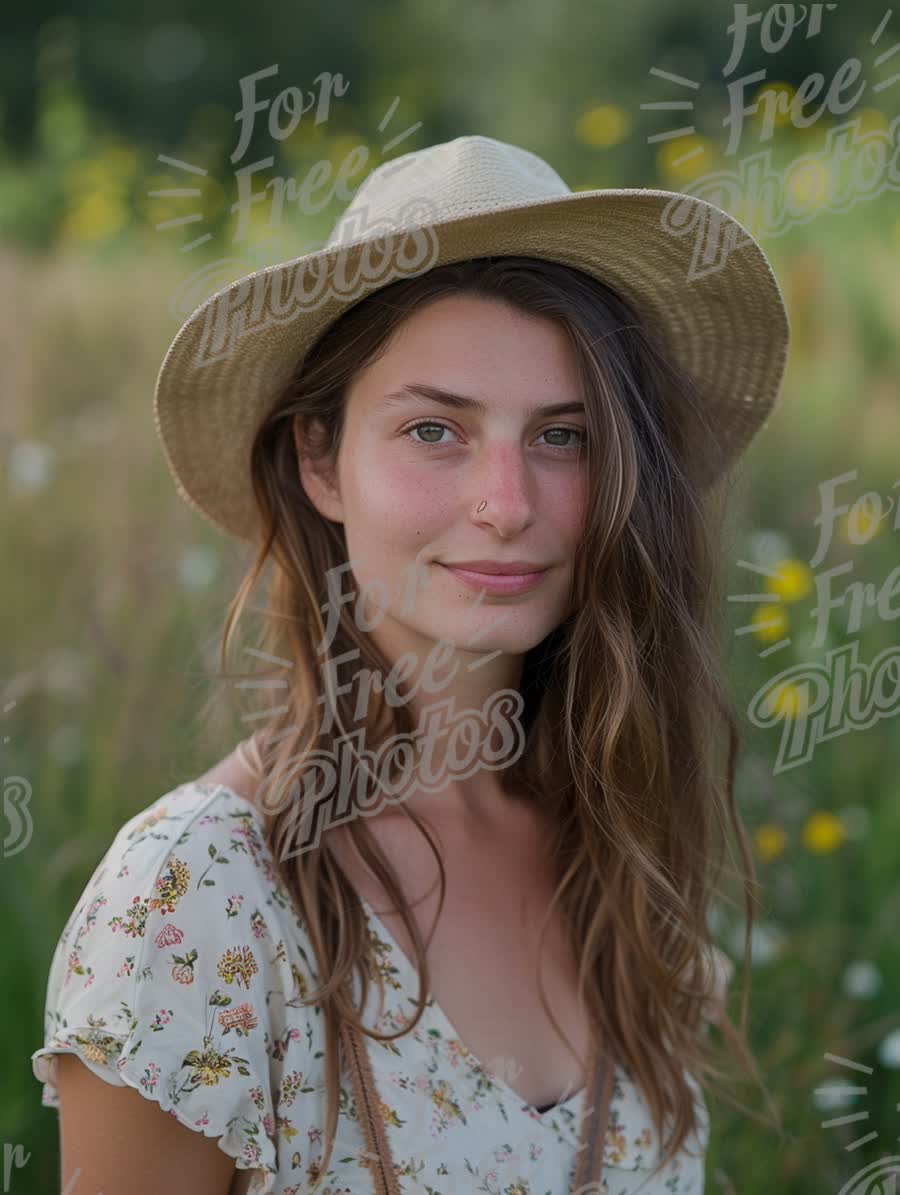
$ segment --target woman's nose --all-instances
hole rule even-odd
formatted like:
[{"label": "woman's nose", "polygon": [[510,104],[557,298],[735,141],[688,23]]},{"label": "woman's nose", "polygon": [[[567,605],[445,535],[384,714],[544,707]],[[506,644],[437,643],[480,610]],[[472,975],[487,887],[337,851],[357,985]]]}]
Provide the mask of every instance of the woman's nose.
[{"label": "woman's nose", "polygon": [[534,519],[534,483],[519,443],[492,445],[484,450],[467,492],[471,499],[470,510],[475,521],[494,526],[505,539],[523,530]]}]

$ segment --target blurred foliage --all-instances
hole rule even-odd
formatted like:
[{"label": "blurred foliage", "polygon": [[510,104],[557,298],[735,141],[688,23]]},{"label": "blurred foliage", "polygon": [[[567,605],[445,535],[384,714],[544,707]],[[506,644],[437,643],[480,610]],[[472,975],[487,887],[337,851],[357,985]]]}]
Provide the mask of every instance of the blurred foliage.
[{"label": "blurred foliage", "polygon": [[[336,195],[314,215],[291,211],[273,224],[271,203],[252,204],[246,230],[235,210],[239,167],[273,158],[252,185],[304,179],[320,160],[337,167],[360,145],[369,150],[364,172],[405,151],[475,131],[523,145],[545,157],[574,189],[616,185],[686,189],[712,169],[729,170],[724,80],[734,5],[598,5],[519,3],[269,5],[258,19],[234,3],[124,8],[85,0],[75,17],[35,5],[6,14],[0,57],[3,90],[0,126],[0,344],[6,374],[0,426],[4,497],[0,520],[7,566],[0,615],[15,634],[3,642],[4,772],[32,785],[34,841],[0,865],[8,936],[0,1024],[4,1137],[32,1155],[12,1179],[15,1191],[44,1192],[58,1188],[57,1116],[41,1109],[28,1057],[39,1043],[49,957],[66,918],[112,836],[125,819],[223,754],[247,731],[226,691],[214,734],[197,717],[216,658],[220,617],[247,558],[177,499],[152,427],[151,390],[162,357],[187,308],[264,256],[321,243],[345,203]],[[900,220],[891,191],[841,212],[827,211],[763,242],[786,297],[794,335],[783,402],[740,466],[726,552],[725,648],[746,737],[735,789],[754,842],[762,892],[754,945],[751,1038],[767,1082],[782,1106],[789,1138],[775,1148],[763,1131],[726,1109],[714,1108],[706,1188],[726,1192],[834,1192],[865,1164],[892,1152],[900,1090],[898,879],[900,740],[895,712],[826,737],[811,681],[841,648],[856,643],[861,665],[896,646],[898,620],[873,604],[900,559],[897,515],[900,430]],[[780,165],[820,148],[838,120],[826,113],[804,131],[782,116],[770,142],[762,138],[765,91],[791,99],[814,70],[828,80],[857,52],[876,77],[874,59],[896,41],[889,28],[871,45],[886,10],[862,1],[826,12],[817,38],[795,35],[777,55],[766,55],[751,35],[739,73],[769,69],[742,138],[741,155],[769,147]],[[289,137],[271,138],[264,111],[238,161],[240,79],[275,65],[259,91],[268,100],[290,85],[310,93],[325,70],[350,84],[319,125],[306,112]],[[898,85],[868,90],[857,111],[861,129],[887,129]],[[822,739],[801,766],[778,765],[783,734],[816,725]],[[741,910],[723,908],[715,932],[736,962],[741,960]],[[827,549],[817,561],[825,483],[841,476]],[[862,1097],[814,1094],[836,1079],[866,1087]],[[691,94],[693,112],[641,109]],[[687,91],[650,72],[654,68],[703,84]],[[852,624],[853,584],[870,587]],[[668,141],[650,138],[689,123],[695,130]],[[854,1072],[825,1054],[870,1069]]]},{"label": "blurred foliage", "polygon": [[[419,5],[410,0],[374,5],[345,0],[324,5],[268,6],[265,20],[251,21],[236,4],[117,9],[92,0],[69,16],[37,5],[9,15],[0,48],[0,235],[44,249],[72,243],[101,248],[126,241],[144,246],[193,240],[194,224],[151,235],[161,223],[189,215],[218,242],[235,237],[236,170],[272,157],[271,167],[254,175],[254,191],[276,178],[301,180],[317,161],[338,164],[355,145],[369,154],[359,180],[382,160],[466,132],[482,132],[523,145],[546,158],[575,189],[636,185],[686,189],[699,175],[735,167],[737,153],[772,147],[782,161],[821,148],[829,130],[844,118],[825,111],[813,119],[844,61],[857,54],[864,66],[859,84],[845,88],[864,130],[886,124],[893,111],[890,62],[875,54],[892,43],[883,9],[868,0],[827,7],[814,34],[811,15],[783,34],[777,22],[750,24],[744,37],[729,29],[737,6],[690,1],[667,7],[636,0],[611,16],[605,6],[535,0]],[[260,102],[272,105],[255,113],[251,139],[236,161],[243,81],[268,70],[254,85]],[[822,75],[820,93],[803,91],[802,121],[771,105],[788,103],[816,71]],[[750,81],[734,93],[747,110],[732,148],[729,89],[744,77]],[[285,223],[304,240],[319,235],[323,224],[289,211]],[[148,193],[191,185],[199,190],[192,203],[151,197]],[[255,232],[271,237],[271,204],[254,206]],[[289,87],[304,98],[293,122],[289,100],[278,110],[274,97]],[[206,172],[201,178],[160,161],[160,154]],[[336,198],[321,216],[328,228],[344,204]],[[327,89],[323,74],[338,80],[330,102],[316,101]],[[686,111],[645,108],[675,102]]]}]

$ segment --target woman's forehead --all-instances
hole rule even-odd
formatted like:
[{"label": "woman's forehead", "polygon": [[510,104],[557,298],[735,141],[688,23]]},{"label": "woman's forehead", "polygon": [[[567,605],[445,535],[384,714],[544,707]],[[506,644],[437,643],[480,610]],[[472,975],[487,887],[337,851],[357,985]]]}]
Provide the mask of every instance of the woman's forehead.
[{"label": "woman's forehead", "polygon": [[358,396],[370,411],[400,410],[401,401],[412,408],[416,402],[437,401],[436,392],[451,398],[442,405],[480,417],[494,410],[520,409],[524,413],[539,405],[576,401],[581,395],[580,377],[572,344],[564,331],[554,321],[524,313],[497,311],[492,304],[464,308],[443,299],[407,318],[381,354],[358,374],[349,390],[349,397]]}]

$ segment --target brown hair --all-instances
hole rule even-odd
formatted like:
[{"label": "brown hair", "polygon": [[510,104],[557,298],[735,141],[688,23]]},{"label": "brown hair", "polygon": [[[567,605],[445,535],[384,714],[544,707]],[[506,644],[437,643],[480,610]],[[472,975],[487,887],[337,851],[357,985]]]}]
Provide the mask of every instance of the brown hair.
[{"label": "brown hair", "polygon": [[[661,1167],[697,1128],[695,1099],[682,1070],[705,1082],[723,1079],[718,1096],[756,1117],[731,1097],[732,1076],[722,1066],[734,1057],[767,1094],[745,1039],[755,876],[748,840],[733,795],[739,729],[721,675],[715,621],[722,488],[704,489],[699,479],[716,441],[695,388],[633,309],[608,286],[574,268],[531,258],[486,258],[454,263],[393,283],[350,306],[301,361],[254,438],[251,467],[259,520],[257,554],[229,607],[221,643],[220,677],[247,676],[224,671],[236,624],[267,561],[273,564],[262,650],[291,664],[251,676],[279,675],[278,705],[262,736],[266,784],[292,799],[262,808],[269,845],[314,949],[321,986],[303,1001],[321,1006],[326,1034],[326,1153],[309,1177],[321,1179],[331,1159],[338,1116],[340,1022],[345,1017],[362,1028],[346,983],[358,966],[365,1003],[371,974],[384,991],[358,897],[327,850],[298,848],[303,779],[310,751],[331,751],[336,737],[354,725],[352,695],[332,698],[338,727],[322,733],[317,697],[326,690],[316,648],[324,639],[325,574],[348,560],[343,527],[320,516],[301,486],[293,428],[298,420],[310,452],[333,463],[340,448],[346,392],[357,373],[381,354],[406,315],[441,297],[462,293],[484,296],[557,322],[572,342],[587,408],[588,498],[571,615],[525,657],[521,683],[526,749],[499,777],[504,790],[544,804],[557,827],[554,845],[561,876],[551,907],[560,902],[579,957],[582,995],[616,1056],[646,1096],[659,1137],[670,1118],[674,1128]],[[711,990],[708,918],[717,889],[730,828],[741,855],[746,928],[740,1026],[733,1025],[722,1003],[715,1020],[728,1047],[703,1029]],[[423,984],[413,1024],[390,1036],[363,1029],[379,1040],[393,1040],[419,1023],[430,982],[423,943],[392,868],[359,816],[349,832],[405,919]],[[411,712],[375,694],[366,713],[366,749],[414,730]],[[360,664],[385,677],[392,667],[342,605],[332,655],[358,649]],[[402,803],[436,855],[444,892],[445,871],[428,830]],[[725,729],[725,776],[720,774],[715,726]]]}]

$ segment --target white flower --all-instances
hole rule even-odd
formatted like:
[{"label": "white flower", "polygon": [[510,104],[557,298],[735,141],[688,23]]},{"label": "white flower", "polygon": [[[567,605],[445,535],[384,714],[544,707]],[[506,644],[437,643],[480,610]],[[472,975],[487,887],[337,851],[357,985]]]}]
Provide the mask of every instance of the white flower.
[{"label": "white flower", "polygon": [[[751,962],[753,966],[763,965],[777,958],[783,950],[785,935],[777,926],[764,923],[754,925],[751,934]],[[745,927],[742,923],[733,929],[729,937],[730,953],[739,959],[743,958]]]},{"label": "white flower", "polygon": [[856,1098],[855,1094],[849,1092],[850,1084],[847,1078],[827,1080],[825,1084],[815,1089],[813,1095],[814,1103],[817,1109],[824,1111],[844,1108],[850,1106]]},{"label": "white flower", "polygon": [[781,531],[769,530],[760,530],[750,535],[750,553],[755,563],[767,566],[773,566],[783,560],[795,556],[789,540]]},{"label": "white flower", "polygon": [[35,491],[45,488],[54,471],[56,453],[51,445],[35,440],[22,440],[15,443],[10,451],[9,462],[9,476],[14,486],[19,489]]},{"label": "white flower", "polygon": [[900,1028],[889,1033],[881,1042],[878,1052],[879,1061],[885,1066],[893,1069],[900,1068]]},{"label": "white flower", "polygon": [[876,995],[882,986],[882,977],[880,972],[874,964],[866,961],[855,961],[847,967],[843,977],[843,987],[847,995],[857,999],[865,999]]},{"label": "white flower", "polygon": [[180,584],[185,588],[196,590],[208,587],[216,577],[219,563],[217,554],[212,548],[199,545],[185,548],[180,555],[177,565],[177,573]]}]

